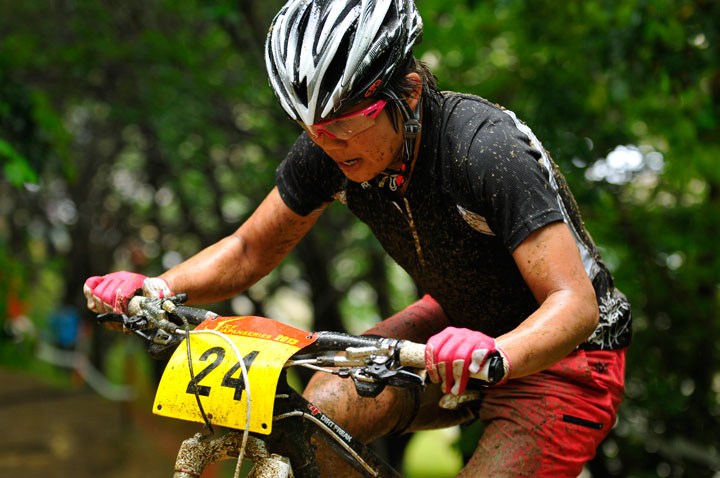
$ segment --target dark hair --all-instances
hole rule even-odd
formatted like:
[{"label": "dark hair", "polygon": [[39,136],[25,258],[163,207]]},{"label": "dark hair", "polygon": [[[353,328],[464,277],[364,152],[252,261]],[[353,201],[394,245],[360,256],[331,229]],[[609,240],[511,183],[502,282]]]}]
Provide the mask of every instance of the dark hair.
[{"label": "dark hair", "polygon": [[[412,95],[418,84],[406,77],[411,73],[418,73],[421,79],[422,91],[421,96],[427,97],[438,94],[437,81],[437,77],[433,74],[425,63],[410,55],[403,66],[399,66],[396,74],[386,88],[391,89],[401,98],[405,98]],[[387,110],[394,129],[398,131],[402,121],[402,116],[399,105],[394,100]]]}]

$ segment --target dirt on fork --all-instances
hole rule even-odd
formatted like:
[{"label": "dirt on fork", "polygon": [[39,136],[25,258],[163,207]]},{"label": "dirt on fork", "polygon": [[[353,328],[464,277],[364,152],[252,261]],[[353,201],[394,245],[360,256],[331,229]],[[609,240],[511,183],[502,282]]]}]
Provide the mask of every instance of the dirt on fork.
[{"label": "dirt on fork", "polygon": [[[110,402],[85,387],[72,389],[55,387],[16,371],[0,369],[0,477],[37,478],[71,477],[75,478],[172,477],[174,460],[182,440],[202,430],[200,425],[172,420],[152,415],[148,404]],[[204,477],[217,474],[211,470]]]}]

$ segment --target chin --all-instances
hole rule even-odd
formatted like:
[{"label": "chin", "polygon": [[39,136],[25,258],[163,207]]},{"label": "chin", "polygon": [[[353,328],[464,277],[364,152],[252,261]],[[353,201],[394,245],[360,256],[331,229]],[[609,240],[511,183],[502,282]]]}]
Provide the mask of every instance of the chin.
[{"label": "chin", "polygon": [[376,177],[379,174],[370,174],[366,173],[364,174],[360,173],[360,174],[345,173],[345,176],[350,180],[357,183],[361,183],[364,182],[369,181]]}]

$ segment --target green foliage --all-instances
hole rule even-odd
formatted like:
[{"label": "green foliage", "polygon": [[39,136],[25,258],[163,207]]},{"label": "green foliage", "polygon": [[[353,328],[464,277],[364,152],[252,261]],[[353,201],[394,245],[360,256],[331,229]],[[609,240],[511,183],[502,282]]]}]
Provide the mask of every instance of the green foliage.
[{"label": "green foliage", "polygon": [[2,157],[4,165],[3,170],[6,180],[15,186],[18,187],[27,182],[37,182],[37,176],[35,172],[29,165],[26,159],[22,156],[8,143],[0,138],[0,157]]},{"label": "green foliage", "polygon": [[[720,468],[714,432],[719,426],[718,378],[720,374],[718,273],[720,266],[716,249],[720,201],[718,121],[720,86],[717,31],[720,10],[714,2],[629,1],[616,4],[600,1],[560,3],[547,2],[501,1],[477,3],[428,2],[424,9],[426,26],[422,57],[435,66],[443,88],[471,91],[512,109],[532,127],[564,171],[578,199],[590,231],[600,245],[621,289],[632,299],[636,321],[634,343],[629,353],[628,374],[629,388],[618,426],[591,469],[597,475],[641,476],[644,469],[661,476],[710,476]],[[599,174],[618,145],[635,145],[642,165],[625,175]],[[680,439],[684,446],[672,447]]]}]

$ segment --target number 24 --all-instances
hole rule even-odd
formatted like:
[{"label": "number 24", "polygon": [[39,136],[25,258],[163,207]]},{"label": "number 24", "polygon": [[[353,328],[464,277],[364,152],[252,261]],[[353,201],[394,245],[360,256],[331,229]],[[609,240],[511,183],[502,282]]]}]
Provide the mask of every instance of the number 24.
[{"label": "number 24", "polygon": [[[198,395],[205,396],[209,396],[211,388],[205,385],[200,385],[200,381],[221,364],[225,357],[225,350],[221,347],[212,347],[204,352],[199,358],[200,361],[207,361],[211,355],[215,355],[215,359],[196,376],[197,391]],[[234,366],[230,368],[223,378],[221,386],[235,389],[234,400],[238,401],[242,399],[242,393],[245,388],[242,376],[238,378],[231,377],[242,367],[238,361]],[[249,370],[259,352],[257,351],[252,351],[243,358],[246,370]],[[191,379],[187,385],[186,393],[195,394],[195,385]]]}]

